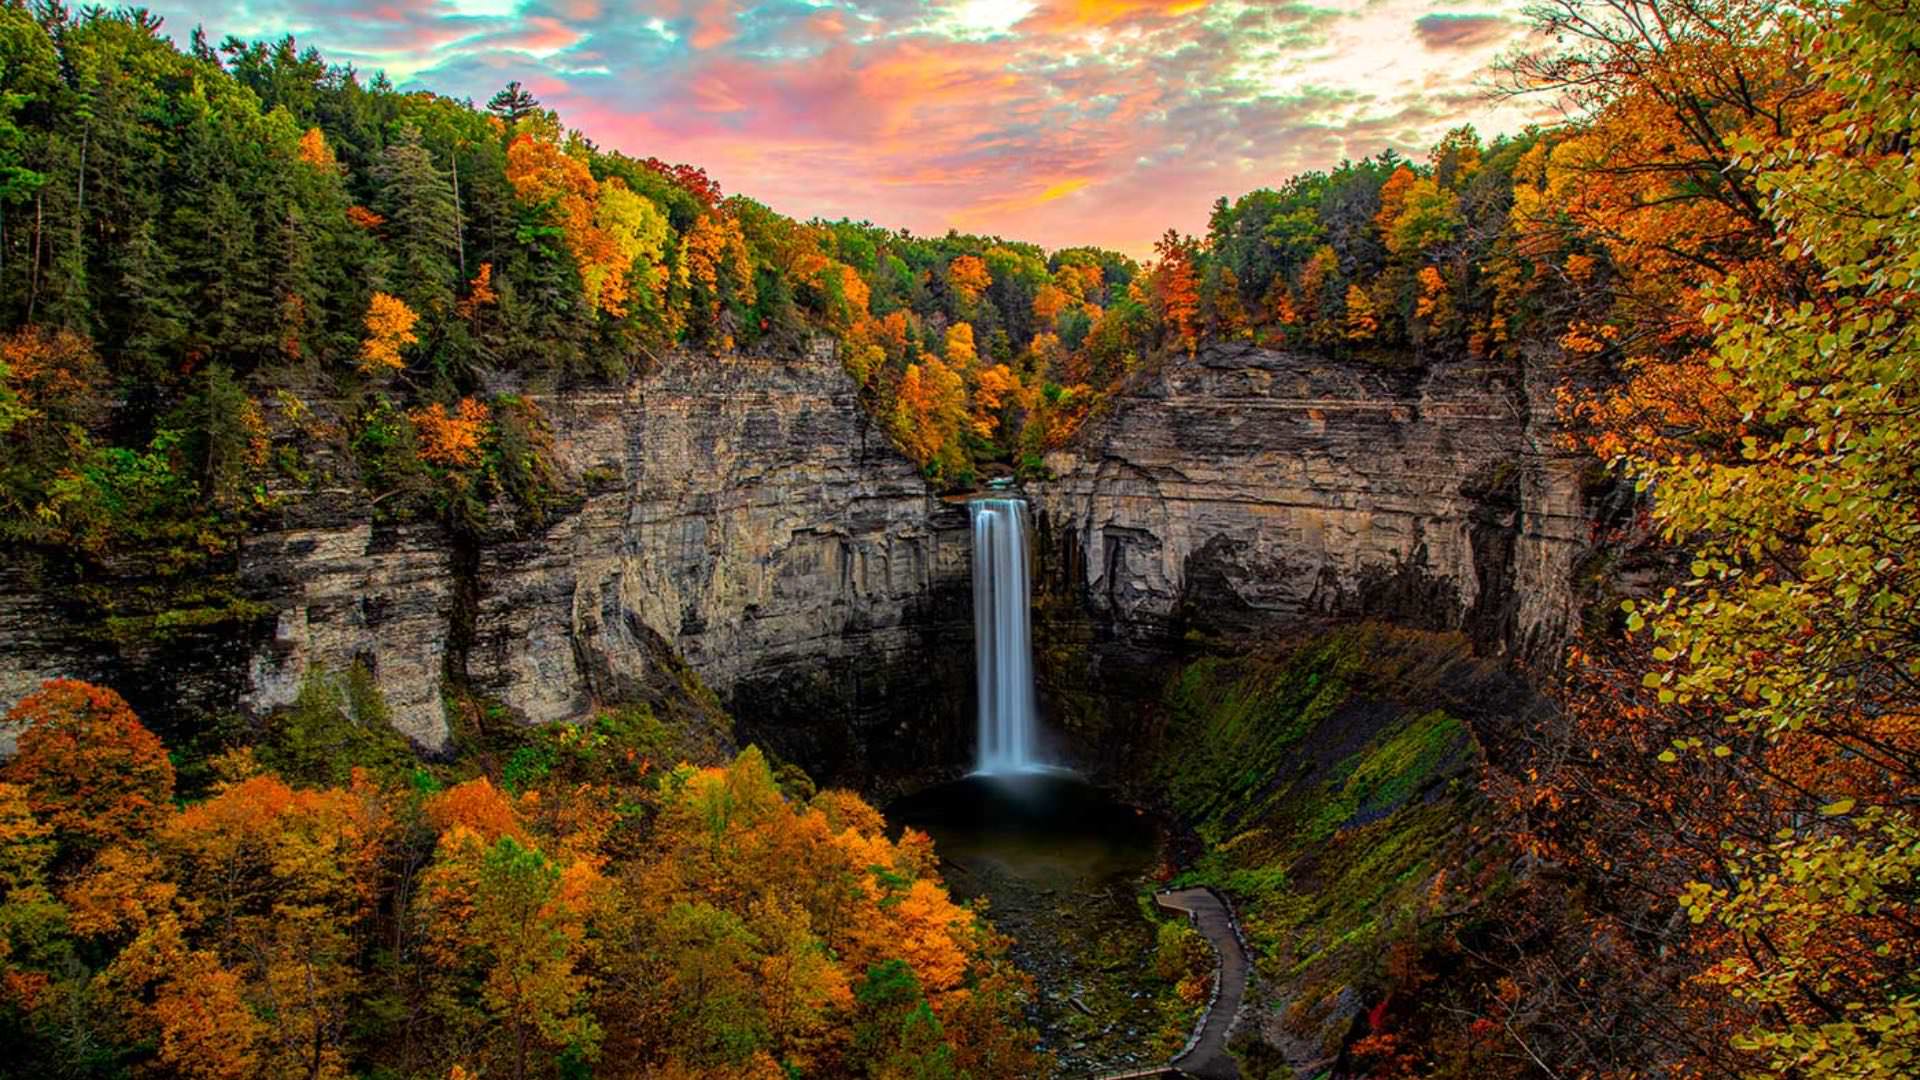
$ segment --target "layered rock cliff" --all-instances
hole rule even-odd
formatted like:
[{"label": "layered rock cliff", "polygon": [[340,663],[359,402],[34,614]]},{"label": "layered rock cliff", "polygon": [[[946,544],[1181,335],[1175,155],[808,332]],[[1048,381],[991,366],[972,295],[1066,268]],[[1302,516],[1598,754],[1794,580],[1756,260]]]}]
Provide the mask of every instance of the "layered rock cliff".
[{"label": "layered rock cliff", "polygon": [[450,735],[442,691],[450,679],[489,695],[525,723],[581,719],[598,703],[633,699],[678,674],[680,657],[741,721],[741,738],[759,740],[827,775],[865,774],[872,753],[899,767],[959,758],[970,673],[969,551],[964,510],[941,502],[871,423],[828,348],[788,362],[677,353],[621,389],[565,394],[539,401],[553,425],[557,467],[582,492],[577,507],[535,536],[499,529],[502,539],[461,542],[436,525],[380,523],[366,498],[349,489],[293,492],[280,527],[249,537],[231,570],[254,618],[220,627],[225,640],[175,644],[150,665],[45,598],[48,591],[19,573],[0,585],[0,686],[11,700],[46,676],[75,675],[121,685],[145,714],[259,712],[292,702],[310,671],[366,666],[383,692],[395,725],[429,752],[447,746]]},{"label": "layered rock cliff", "polygon": [[[579,492],[573,506],[537,535],[501,527],[493,540],[458,540],[436,525],[385,523],[353,489],[293,492],[279,526],[249,538],[228,569],[234,596],[210,623],[116,634],[47,599],[71,590],[16,559],[0,570],[0,691],[9,702],[48,675],[76,675],[119,686],[147,716],[260,714],[293,700],[309,671],[371,670],[398,728],[430,751],[451,737],[442,691],[451,683],[483,692],[524,723],[580,719],[600,703],[644,698],[691,669],[738,721],[739,733],[827,777],[854,780],[938,769],[969,760],[972,740],[970,544],[964,508],[939,500],[871,422],[829,349],[787,361],[675,354],[621,388],[544,397],[560,471]],[[1328,618],[1368,615],[1426,628],[1467,630],[1484,654],[1533,653],[1558,640],[1571,612],[1570,573],[1588,538],[1577,460],[1553,449],[1550,387],[1529,384],[1514,367],[1451,363],[1403,371],[1233,345],[1176,358],[1115,399],[1071,447],[1047,459],[1055,479],[1030,485],[1040,566],[1036,635],[1043,694],[1075,760],[1100,758],[1159,688],[1186,635],[1273,634]]]},{"label": "layered rock cliff", "polygon": [[1273,634],[1340,617],[1373,616],[1424,629],[1465,630],[1484,654],[1539,655],[1561,640],[1573,611],[1572,573],[1591,538],[1581,487],[1583,459],[1556,446],[1551,382],[1509,366],[1454,362],[1402,370],[1239,345],[1216,345],[1174,360],[1118,397],[1075,445],[1046,459],[1055,480],[1034,488],[1046,595],[1040,606],[1041,671],[1056,703],[1056,720],[1084,742],[1117,739],[1118,717],[1157,693],[1161,660],[1187,635]]}]

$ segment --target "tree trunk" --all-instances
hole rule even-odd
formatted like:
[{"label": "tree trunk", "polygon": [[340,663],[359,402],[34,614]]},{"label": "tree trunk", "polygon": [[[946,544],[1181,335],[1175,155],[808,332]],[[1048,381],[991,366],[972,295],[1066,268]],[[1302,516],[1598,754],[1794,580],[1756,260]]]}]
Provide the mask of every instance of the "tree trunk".
[{"label": "tree trunk", "polygon": [[34,233],[31,256],[29,299],[26,321],[29,325],[33,323],[36,310],[43,227],[43,195],[36,191],[35,202]]},{"label": "tree trunk", "polygon": [[456,246],[462,282],[467,279],[467,269],[464,256],[464,219],[461,207],[458,177],[458,151],[457,144],[451,156],[452,171],[451,171],[456,223]]}]

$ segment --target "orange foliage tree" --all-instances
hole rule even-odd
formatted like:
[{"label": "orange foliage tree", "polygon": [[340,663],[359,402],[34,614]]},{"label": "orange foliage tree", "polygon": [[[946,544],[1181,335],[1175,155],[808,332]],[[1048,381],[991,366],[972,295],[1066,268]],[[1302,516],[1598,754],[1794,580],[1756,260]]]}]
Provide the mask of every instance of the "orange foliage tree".
[{"label": "orange foliage tree", "polygon": [[656,307],[666,292],[664,253],[669,231],[665,217],[650,200],[630,190],[618,177],[596,182],[586,162],[552,141],[523,132],[509,144],[506,177],[523,203],[540,209],[560,229],[564,245],[574,258],[588,305],[615,317],[624,314],[631,295],[630,278],[637,260],[645,260],[644,286],[654,295]]},{"label": "orange foliage tree", "polygon": [[1170,229],[1154,246],[1159,259],[1149,273],[1151,302],[1156,313],[1182,346],[1190,353],[1196,348],[1198,330],[1196,318],[1200,307],[1199,282],[1195,264],[1198,252],[1194,242]]},{"label": "orange foliage tree", "polygon": [[143,726],[123,698],[111,690],[75,680],[53,679],[15,705],[7,714],[7,723],[22,726],[14,756],[0,770],[0,779],[26,789],[28,806],[37,819],[52,827],[63,846],[89,853],[107,845],[140,838],[160,825],[169,809],[174,785],[174,769],[159,739]]},{"label": "orange foliage tree", "polygon": [[993,283],[988,267],[982,259],[973,255],[961,255],[952,260],[948,267],[948,282],[951,288],[968,303],[976,302]]},{"label": "orange foliage tree", "polygon": [[769,1061],[803,1066],[811,1075],[853,1075],[865,1070],[855,1035],[879,1005],[866,990],[896,967],[911,973],[912,1000],[895,1004],[924,1007],[940,1035],[921,1049],[943,1057],[971,1047],[975,1077],[1032,1076],[1039,1063],[1021,1039],[1003,1039],[989,1029],[1004,1025],[1028,988],[1003,963],[1004,944],[986,933],[974,912],[953,902],[936,880],[930,843],[912,831],[890,842],[882,818],[854,796],[830,791],[800,803],[783,796],[760,753],[750,748],[725,769],[680,768],[670,778],[659,824],[663,848],[623,886],[628,902],[642,917],[638,947],[608,960],[631,998],[608,1033],[609,1047],[630,1046],[658,1056],[664,1050],[715,1075],[749,1075]]},{"label": "orange foliage tree", "polygon": [[707,326],[717,328],[719,342],[723,348],[731,348],[733,336],[723,327],[723,314],[753,306],[756,297],[751,259],[738,220],[722,210],[701,214],[682,241],[682,258],[691,288],[693,308],[701,314]]},{"label": "orange foliage tree", "polygon": [[453,469],[471,468],[481,459],[482,441],[491,413],[485,404],[470,397],[461,400],[451,414],[443,404],[437,402],[408,413],[420,438],[420,458],[433,464]]},{"label": "orange foliage tree", "polygon": [[587,862],[559,864],[508,834],[489,842],[465,825],[455,824],[441,836],[434,865],[423,880],[418,906],[438,984],[479,984],[478,1007],[459,996],[435,995],[435,1006],[452,1029],[492,1049],[502,1073],[525,1080],[535,1059],[564,1049],[581,1058],[593,1057],[600,1032],[588,1008],[586,975],[581,971],[582,952],[599,889],[599,877]]},{"label": "orange foliage tree", "polygon": [[921,362],[909,364],[897,389],[891,421],[895,437],[910,456],[923,467],[935,463],[952,444],[966,418],[966,390],[963,378],[935,356],[925,356]]}]

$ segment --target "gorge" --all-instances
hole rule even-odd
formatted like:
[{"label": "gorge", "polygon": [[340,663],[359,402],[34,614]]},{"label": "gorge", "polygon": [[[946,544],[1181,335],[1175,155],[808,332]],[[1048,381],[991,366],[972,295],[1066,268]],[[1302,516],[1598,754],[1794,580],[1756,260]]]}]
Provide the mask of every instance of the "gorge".
[{"label": "gorge", "polygon": [[[1046,718],[1048,756],[1146,804],[1168,807],[1159,770],[1175,751],[1165,687],[1195,661],[1366,619],[1459,636],[1494,661],[1552,647],[1571,617],[1571,572],[1589,536],[1577,461],[1554,447],[1550,406],[1540,385],[1504,367],[1455,360],[1402,371],[1239,345],[1218,345],[1144,374],[1015,497],[952,502],[935,493],[871,426],[835,353],[823,345],[787,359],[715,359],[681,351],[622,388],[547,397],[557,459],[575,494],[569,509],[539,531],[462,544],[429,525],[380,522],[376,508],[326,488],[287,492],[277,526],[248,539],[231,568],[249,617],[130,651],[64,611],[17,569],[0,596],[0,681],[14,696],[49,676],[85,676],[117,687],[163,730],[199,715],[290,706],[308,682],[364,667],[402,730],[425,754],[445,751],[456,738],[439,692],[443,677],[471,687],[520,725],[581,721],[609,702],[648,701],[706,746],[758,745],[820,779],[883,794],[918,791],[967,771],[1017,771],[1034,762],[1033,716]],[[961,896],[996,894],[1031,941],[1146,958],[1130,889],[1097,861],[1083,882],[974,862],[942,810],[902,811],[954,843]],[[1150,1009],[1075,1052],[1068,999],[1116,977],[1089,969],[1048,977],[1050,1048],[1111,1065],[1151,1059],[1152,1030],[1185,1031]],[[1415,689],[1386,681],[1369,690],[1319,749],[1286,749],[1280,760],[1307,759],[1380,732],[1379,704]],[[1031,660],[1039,701],[1027,701],[1016,673],[1026,650],[1025,567],[1034,565]],[[1050,891],[1064,887],[1091,919],[1068,934]],[[141,672],[179,671],[162,694]],[[1182,830],[1200,820],[1172,808]]]},{"label": "gorge", "polygon": [[[0,4],[0,1076],[207,1080],[1012,1080],[1056,1076],[1357,1080],[1699,1077],[1893,1080],[1920,1066],[1920,166],[1920,9],[1905,1],[1553,0],[1520,11],[1198,2],[451,6],[225,11],[253,41],[144,7]],[[331,58],[291,33],[338,33]]]},{"label": "gorge", "polygon": [[[576,492],[572,509],[532,536],[503,535],[462,550],[433,526],[380,523],[375,508],[328,487],[286,492],[278,525],[250,538],[231,563],[244,619],[129,648],[70,612],[19,562],[0,585],[0,684],[9,700],[56,673],[103,678],[150,711],[266,709],[291,701],[305,672],[368,663],[401,731],[430,753],[450,738],[436,688],[444,671],[472,683],[527,724],[580,718],[598,701],[662,691],[679,656],[739,722],[741,734],[833,779],[942,772],[969,760],[973,745],[971,534],[966,508],[941,500],[874,431],[830,348],[785,360],[713,360],[680,352],[621,390],[550,398],[558,463]],[[1134,700],[1188,633],[1296,630],[1326,619],[1380,617],[1427,629],[1465,631],[1487,655],[1523,655],[1556,639],[1571,618],[1570,572],[1589,542],[1578,457],[1554,447],[1549,391],[1508,368],[1454,361],[1404,373],[1228,344],[1169,360],[1047,464],[1057,478],[1028,484],[1037,543],[1035,658],[1044,707],[1059,716],[1067,760],[1094,766],[1107,757],[1088,693]],[[161,663],[183,674],[163,701],[139,673]],[[1050,668],[1050,658],[1085,650],[1084,674]]]}]

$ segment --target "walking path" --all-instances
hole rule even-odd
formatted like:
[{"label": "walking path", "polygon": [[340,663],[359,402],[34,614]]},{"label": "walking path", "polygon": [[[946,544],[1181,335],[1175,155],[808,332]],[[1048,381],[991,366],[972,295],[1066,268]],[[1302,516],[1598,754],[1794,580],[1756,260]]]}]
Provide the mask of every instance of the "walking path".
[{"label": "walking path", "polygon": [[1227,1042],[1245,997],[1251,965],[1235,927],[1230,910],[1220,896],[1205,887],[1158,892],[1156,902],[1161,908],[1186,914],[1206,938],[1219,959],[1219,970],[1213,997],[1195,1035],[1187,1047],[1168,1066],[1112,1075],[1102,1080],[1122,1080],[1129,1077],[1187,1076],[1208,1080],[1238,1080],[1237,1062],[1227,1053]]}]

